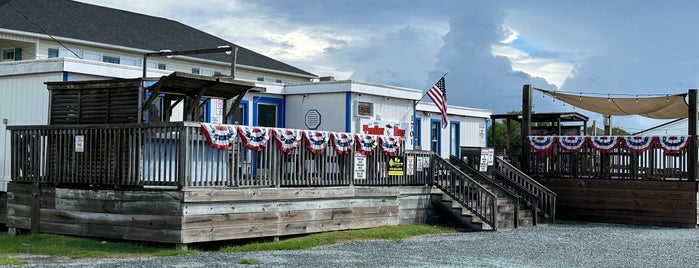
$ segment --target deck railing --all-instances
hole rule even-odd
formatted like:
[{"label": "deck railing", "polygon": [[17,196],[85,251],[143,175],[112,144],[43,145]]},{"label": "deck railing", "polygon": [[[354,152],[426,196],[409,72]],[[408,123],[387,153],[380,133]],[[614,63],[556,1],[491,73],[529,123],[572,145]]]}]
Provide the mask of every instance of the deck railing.
[{"label": "deck railing", "polygon": [[11,126],[12,147],[11,152],[12,179],[16,181],[103,188],[128,188],[149,186],[188,187],[274,187],[307,186],[378,185],[430,185],[434,181],[429,164],[434,153],[421,151],[405,151],[402,141],[396,153],[404,163],[403,172],[389,173],[390,166],[389,159],[379,145],[371,155],[355,157],[355,149],[347,154],[340,154],[334,150],[332,144],[314,153],[307,148],[307,140],[303,139],[297,149],[292,152],[283,152],[272,137],[259,152],[245,148],[239,136],[234,139],[232,146],[225,149],[216,149],[209,146],[198,122],[173,122],[152,124],[43,126]]},{"label": "deck railing", "polygon": [[512,185],[511,189],[521,195],[528,202],[536,207],[534,210],[536,215],[541,215],[555,223],[556,209],[556,202],[557,194],[552,191],[516,168],[503,158],[499,156],[495,158],[495,165],[493,173],[498,180],[502,180],[504,184]]},{"label": "deck railing", "polygon": [[[532,136],[529,142],[533,144],[537,142],[533,140],[539,138],[542,150],[536,150],[532,144],[532,151],[529,157],[529,175],[533,177],[595,178],[624,179],[653,180],[688,180],[688,157],[686,144],[692,140],[687,136],[661,136],[635,137],[625,136],[587,137],[571,136],[549,137],[536,137]],[[568,146],[563,146],[559,140],[568,139]]]}]

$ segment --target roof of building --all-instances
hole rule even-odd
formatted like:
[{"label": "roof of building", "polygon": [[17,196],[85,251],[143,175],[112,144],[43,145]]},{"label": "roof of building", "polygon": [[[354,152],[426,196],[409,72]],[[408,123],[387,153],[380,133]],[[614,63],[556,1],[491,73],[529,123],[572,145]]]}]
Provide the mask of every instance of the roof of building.
[{"label": "roof of building", "polygon": [[[236,45],[230,42],[176,21],[167,19],[89,4],[67,0],[0,0],[0,28],[75,39],[152,51],[167,49],[174,51],[213,48],[223,45]],[[242,47],[238,45],[237,64],[315,77],[316,75]],[[220,53],[196,55],[195,57],[224,62],[231,62],[231,56]]]},{"label": "roof of building", "polygon": [[[531,122],[556,122],[559,120],[562,122],[586,122],[590,119],[586,116],[576,112],[562,112],[560,113],[532,113],[531,118]],[[497,114],[491,115],[491,119],[505,119],[521,121],[522,113],[515,113],[513,114]]]}]

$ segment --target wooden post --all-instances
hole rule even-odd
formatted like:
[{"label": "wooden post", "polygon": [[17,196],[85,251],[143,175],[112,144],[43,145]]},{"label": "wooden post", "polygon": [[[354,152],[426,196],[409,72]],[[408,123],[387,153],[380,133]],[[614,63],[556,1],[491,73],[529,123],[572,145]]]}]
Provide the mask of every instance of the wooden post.
[{"label": "wooden post", "polygon": [[531,132],[531,117],[532,89],[531,85],[524,85],[523,88],[522,116],[521,135],[522,156],[521,169],[524,173],[528,174],[530,170],[530,150],[529,143],[527,137]]},{"label": "wooden post", "polygon": [[689,98],[688,119],[688,134],[691,138],[689,145],[688,154],[688,180],[693,181],[697,181],[697,147],[698,149],[697,142],[697,89],[689,89],[688,94]]}]

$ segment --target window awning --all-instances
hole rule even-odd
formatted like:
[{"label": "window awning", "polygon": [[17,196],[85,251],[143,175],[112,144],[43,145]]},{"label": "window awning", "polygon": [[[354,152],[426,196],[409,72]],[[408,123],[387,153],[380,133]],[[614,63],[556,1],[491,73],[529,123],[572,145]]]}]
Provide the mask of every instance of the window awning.
[{"label": "window awning", "polygon": [[689,106],[685,99],[687,94],[682,94],[647,97],[630,97],[625,98],[609,97],[598,97],[566,93],[537,89],[550,96],[576,107],[605,115],[619,116],[622,115],[639,115],[656,119],[668,119],[687,118]]}]

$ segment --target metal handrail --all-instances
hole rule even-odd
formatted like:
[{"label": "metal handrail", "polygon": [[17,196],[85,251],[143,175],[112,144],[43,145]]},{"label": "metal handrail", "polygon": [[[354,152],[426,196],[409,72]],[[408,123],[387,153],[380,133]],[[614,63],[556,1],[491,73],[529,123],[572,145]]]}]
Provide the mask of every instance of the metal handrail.
[{"label": "metal handrail", "polygon": [[544,186],[540,183],[518,169],[500,156],[495,157],[496,166],[495,167],[502,177],[518,185],[536,195],[538,200],[538,210],[550,218],[552,222],[555,222],[556,193]]},{"label": "metal handrail", "polygon": [[434,169],[435,185],[455,201],[493,228],[493,230],[497,230],[497,196],[475,180],[446,160],[435,155],[432,160]]}]

